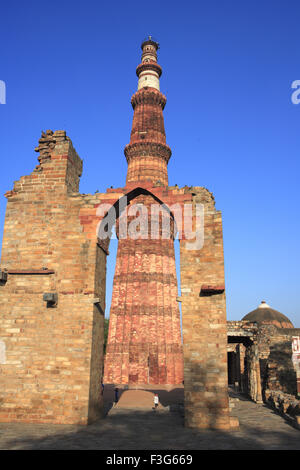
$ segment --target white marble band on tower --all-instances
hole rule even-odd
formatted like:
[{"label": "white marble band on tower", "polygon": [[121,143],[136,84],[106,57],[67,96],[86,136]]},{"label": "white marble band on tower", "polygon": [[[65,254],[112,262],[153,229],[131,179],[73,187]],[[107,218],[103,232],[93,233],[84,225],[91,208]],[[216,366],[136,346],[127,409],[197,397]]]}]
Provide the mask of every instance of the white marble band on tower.
[{"label": "white marble band on tower", "polygon": [[148,72],[145,72],[140,74],[138,82],[138,90],[139,90],[144,87],[152,87],[160,91],[160,86],[158,74],[156,74]]}]

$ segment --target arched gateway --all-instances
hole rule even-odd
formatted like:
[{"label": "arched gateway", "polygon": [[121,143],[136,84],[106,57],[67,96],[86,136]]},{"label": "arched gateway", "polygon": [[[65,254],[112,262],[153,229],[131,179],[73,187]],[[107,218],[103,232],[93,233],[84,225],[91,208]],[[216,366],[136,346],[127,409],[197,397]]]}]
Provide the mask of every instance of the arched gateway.
[{"label": "arched gateway", "polygon": [[[131,101],[134,111],[130,142],[125,148],[128,167],[126,186],[93,195],[78,193],[82,163],[65,131],[43,132],[37,148],[39,164],[30,175],[22,177],[6,195],[7,204],[0,273],[0,337],[5,353],[0,356],[0,421],[70,423],[87,423],[101,416],[102,403],[101,386],[103,363],[103,317],[105,309],[105,289],[106,261],[109,245],[109,232],[103,230],[114,207],[119,240],[104,379],[109,382],[144,384],[177,384],[182,382],[184,372],[185,424],[190,427],[230,429],[227,387],[227,342],[221,213],[216,211],[212,194],[205,188],[168,186],[167,166],[172,151],[166,144],[163,115],[166,98],[159,90],[160,67],[157,63],[158,44],[150,37],[142,43],[142,63],[137,67],[138,89]],[[177,287],[174,253],[174,235],[178,229],[180,244],[181,298],[177,299]],[[183,351],[181,341],[178,301],[182,302]],[[127,197],[125,208],[118,210]]]}]

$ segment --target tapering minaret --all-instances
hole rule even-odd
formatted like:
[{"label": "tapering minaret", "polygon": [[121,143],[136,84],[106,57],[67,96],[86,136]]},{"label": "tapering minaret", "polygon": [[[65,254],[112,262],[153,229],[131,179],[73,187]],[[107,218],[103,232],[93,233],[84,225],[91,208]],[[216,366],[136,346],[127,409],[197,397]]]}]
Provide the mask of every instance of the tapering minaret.
[{"label": "tapering minaret", "polygon": [[[133,238],[129,236],[125,239],[118,236],[119,222],[116,228],[119,241],[110,314],[109,331],[104,376],[104,383],[125,384],[181,384],[183,379],[183,362],[179,308],[176,299],[178,293],[174,249],[174,225],[170,213],[162,211],[158,236],[154,239],[151,230],[151,209],[153,205],[162,207],[150,191],[144,192],[141,188],[157,185],[168,187],[167,165],[172,152],[166,143],[163,115],[166,98],[160,91],[159,81],[162,71],[157,62],[157,52],[159,45],[150,37],[142,43],[142,62],[137,68],[138,90],[131,99],[134,114],[130,142],[125,148],[125,154],[128,164],[126,184],[131,191],[136,188],[136,196],[128,205],[126,215],[134,203],[146,209],[146,224],[141,231],[141,238]],[[169,238],[163,233],[162,218],[169,218],[171,228]],[[128,216],[127,223],[133,218]]]},{"label": "tapering minaret", "polygon": [[142,62],[138,66],[136,70],[138,78],[138,90],[132,97],[131,102],[134,112],[130,143],[125,148],[125,154],[128,163],[127,182],[149,180],[156,184],[159,180],[164,185],[168,186],[168,180],[167,165],[171,155],[171,150],[166,144],[166,138],[164,126],[163,112],[166,102],[166,98],[160,91],[159,78],[163,72],[157,61],[157,50],[159,46],[157,42],[153,41],[150,36],[147,40],[142,43]]}]

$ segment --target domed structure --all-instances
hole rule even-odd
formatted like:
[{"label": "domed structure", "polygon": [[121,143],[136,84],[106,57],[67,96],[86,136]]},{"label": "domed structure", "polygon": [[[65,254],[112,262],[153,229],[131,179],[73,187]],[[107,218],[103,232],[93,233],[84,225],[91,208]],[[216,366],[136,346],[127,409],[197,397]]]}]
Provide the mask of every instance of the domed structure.
[{"label": "domed structure", "polygon": [[279,328],[295,328],[291,322],[286,316],[270,307],[265,301],[262,301],[258,308],[250,312],[242,318],[242,321],[252,322],[256,322],[259,324],[270,324],[274,325]]}]

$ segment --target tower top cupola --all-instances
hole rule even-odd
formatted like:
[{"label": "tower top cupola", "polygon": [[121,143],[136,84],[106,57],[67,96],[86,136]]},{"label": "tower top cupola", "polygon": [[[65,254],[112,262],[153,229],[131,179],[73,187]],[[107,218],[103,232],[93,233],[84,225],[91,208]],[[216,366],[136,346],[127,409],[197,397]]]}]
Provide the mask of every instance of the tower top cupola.
[{"label": "tower top cupola", "polygon": [[157,62],[157,51],[159,48],[158,42],[153,39],[152,36],[148,36],[148,38],[143,41],[141,45],[142,51],[141,64],[139,64],[136,70],[137,75],[139,79],[138,82],[138,90],[144,87],[151,87],[160,90],[159,79],[162,73],[162,69]]},{"label": "tower top cupola", "polygon": [[[150,35],[149,34],[148,38],[145,38],[142,43],[141,46],[142,51],[144,52],[144,48],[147,46],[151,46],[150,47],[155,49],[155,54],[156,56],[156,52],[159,48],[159,43]],[[150,48],[147,49],[150,50]]]}]

